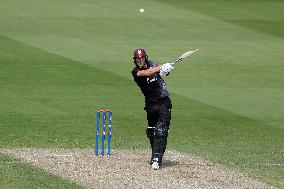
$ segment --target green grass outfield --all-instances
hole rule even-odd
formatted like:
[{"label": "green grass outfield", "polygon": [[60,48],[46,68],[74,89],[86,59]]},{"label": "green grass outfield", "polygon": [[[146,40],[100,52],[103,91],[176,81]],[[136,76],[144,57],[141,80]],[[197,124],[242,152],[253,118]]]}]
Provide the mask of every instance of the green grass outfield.
[{"label": "green grass outfield", "polygon": [[[146,122],[143,107],[143,97],[138,88],[132,80],[130,72],[133,66],[132,53],[136,47],[145,47],[151,59],[163,63],[171,60],[190,48],[199,48],[200,52],[193,58],[191,64],[184,62],[180,63],[169,77],[165,79],[169,87],[174,107],[168,149],[194,154],[250,175],[279,188],[284,188],[284,62],[284,2],[277,0],[268,1],[256,0],[241,1],[211,0],[178,0],[173,2],[164,0],[148,1],[130,1],[66,0],[48,0],[44,1],[30,0],[0,0],[0,148],[20,147],[41,148],[93,148],[95,136],[95,114],[98,109],[109,108],[113,110],[113,134],[112,147],[117,149],[148,148],[148,142],[145,134]],[[0,155],[0,186],[6,188],[79,188],[74,184],[44,172],[26,164],[18,163],[4,155]],[[144,14],[139,13],[139,8],[145,8]],[[36,180],[34,174],[40,175]]]}]

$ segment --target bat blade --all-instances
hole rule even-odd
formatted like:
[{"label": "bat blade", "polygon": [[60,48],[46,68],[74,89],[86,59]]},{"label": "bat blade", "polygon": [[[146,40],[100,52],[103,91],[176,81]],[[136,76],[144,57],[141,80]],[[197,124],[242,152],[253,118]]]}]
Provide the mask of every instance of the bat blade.
[{"label": "bat blade", "polygon": [[190,56],[200,50],[198,49],[193,49],[195,50],[191,50],[184,53],[173,62],[170,64],[174,65],[178,62]]}]

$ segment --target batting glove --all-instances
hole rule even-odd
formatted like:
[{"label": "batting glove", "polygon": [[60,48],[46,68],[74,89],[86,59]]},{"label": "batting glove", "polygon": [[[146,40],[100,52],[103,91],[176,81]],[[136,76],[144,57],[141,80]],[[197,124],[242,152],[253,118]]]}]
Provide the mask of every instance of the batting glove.
[{"label": "batting glove", "polygon": [[170,64],[172,63],[166,63],[162,65],[161,66],[160,75],[162,76],[167,75],[165,76],[169,75],[169,74],[175,67]]}]

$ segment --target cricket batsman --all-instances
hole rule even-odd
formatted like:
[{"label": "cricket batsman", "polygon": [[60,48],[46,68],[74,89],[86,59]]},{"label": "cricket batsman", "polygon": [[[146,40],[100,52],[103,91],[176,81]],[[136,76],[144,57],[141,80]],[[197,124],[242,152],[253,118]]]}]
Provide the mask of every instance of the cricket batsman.
[{"label": "cricket batsman", "polygon": [[169,63],[164,64],[160,66],[160,65],[153,61],[148,60],[148,57],[145,49],[141,48],[135,50],[134,53],[133,58],[135,65],[132,71],[133,78],[136,83],[140,88],[145,97],[145,110],[147,114],[148,126],[146,130],[146,134],[149,139],[152,150],[152,154],[150,163],[153,169],[156,170],[161,166],[164,153],[166,149],[168,134],[171,118],[171,112],[172,106],[167,87],[164,81],[161,76],[168,75],[174,67]]}]

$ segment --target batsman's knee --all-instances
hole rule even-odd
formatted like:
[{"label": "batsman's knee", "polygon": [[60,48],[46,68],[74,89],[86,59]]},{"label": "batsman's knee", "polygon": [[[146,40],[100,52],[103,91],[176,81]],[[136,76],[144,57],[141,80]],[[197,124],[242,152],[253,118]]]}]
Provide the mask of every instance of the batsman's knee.
[{"label": "batsman's knee", "polygon": [[158,121],[155,128],[155,136],[158,137],[163,138],[167,138],[168,136],[168,124],[166,122]]}]

